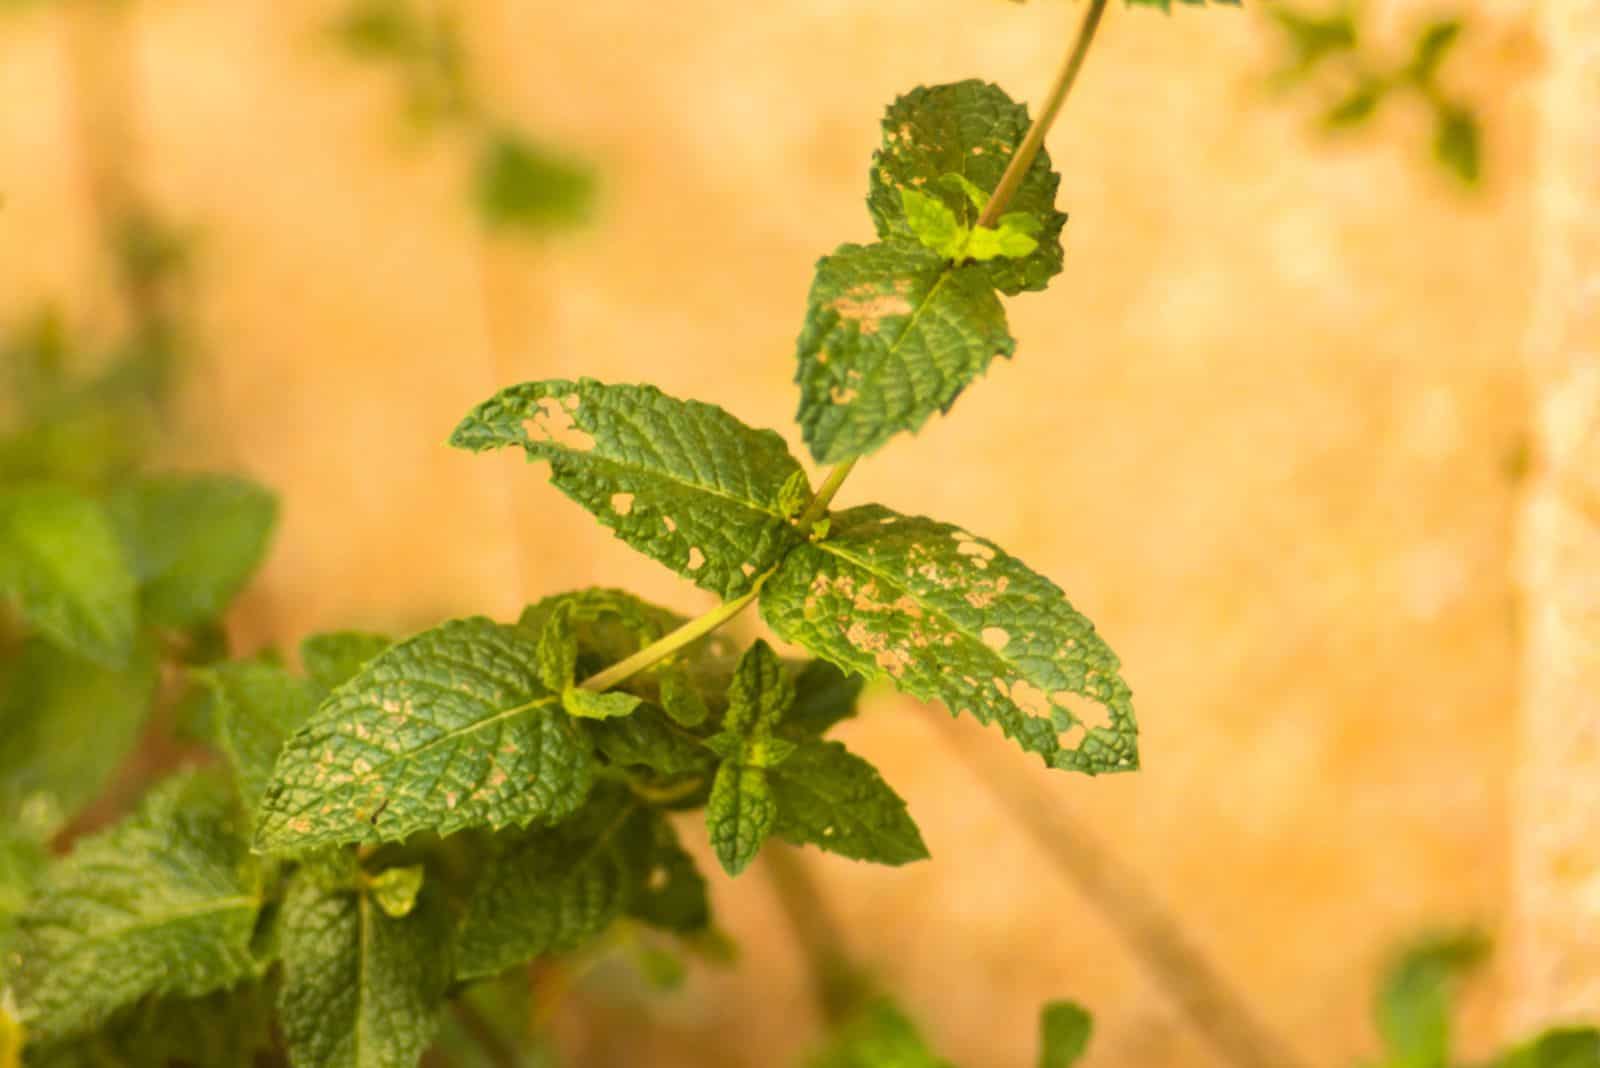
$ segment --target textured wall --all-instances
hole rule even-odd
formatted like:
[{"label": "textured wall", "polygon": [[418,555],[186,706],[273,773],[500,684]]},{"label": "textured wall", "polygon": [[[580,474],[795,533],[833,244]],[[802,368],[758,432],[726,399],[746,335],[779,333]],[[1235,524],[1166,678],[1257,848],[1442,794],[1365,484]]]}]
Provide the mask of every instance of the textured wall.
[{"label": "textured wall", "polygon": [[[1452,72],[1481,107],[1490,136],[1486,192],[1464,197],[1420,160],[1421,116],[1396,110],[1369,135],[1333,144],[1307,134],[1309,109],[1261,91],[1275,53],[1257,11],[1114,12],[1049,146],[1064,174],[1068,267],[1050,291],[1011,304],[1019,350],[915,440],[899,440],[852,479],[842,503],[875,499],[981,530],[1059,582],[1123,655],[1145,732],[1141,774],[1088,781],[1011,765],[1031,804],[1074,812],[1182,922],[1227,978],[1314,1064],[1348,1061],[1372,1043],[1365,1013],[1377,962],[1392,940],[1431,923],[1474,919],[1498,928],[1513,902],[1511,796],[1519,689],[1510,551],[1516,488],[1506,469],[1527,433],[1522,351],[1529,313],[1536,27],[1518,4],[1484,5]],[[861,199],[881,106],[911,84],[982,75],[1027,98],[1047,85],[1075,14],[1067,5],[950,0],[683,0],[668,4],[486,0],[468,6],[489,93],[505,111],[596,160],[607,183],[597,226],[534,248],[483,243],[466,212],[455,158],[396,134],[386,84],[325,50],[316,34],[331,5],[307,0],[141,0],[127,20],[129,146],[114,162],[204,237],[197,300],[207,360],[195,371],[179,463],[244,467],[284,491],[282,537],[233,624],[252,646],[335,625],[416,626],[467,609],[511,616],[526,599],[585,582],[629,585],[686,610],[706,606],[700,594],[612,540],[516,459],[455,455],[440,444],[458,415],[501,383],[556,374],[653,381],[790,432],[792,346],[813,261],[837,243],[871,233]],[[934,862],[892,872],[808,858],[854,949],[893,982],[960,1064],[1028,1064],[1037,1003],[1072,995],[1099,1013],[1098,1065],[1203,1064],[1203,1049],[1165,991],[957,757],[931,711],[884,693],[847,739],[883,765],[925,826]],[[82,73],[62,19],[42,11],[0,27],[0,313],[61,293],[85,316],[106,301],[87,205]],[[575,1015],[564,1032],[597,1063],[708,1063],[683,1051],[711,1035],[727,1064],[764,1064],[802,1048],[814,1027],[800,963],[763,873],[713,888],[745,960],[645,1009],[646,1035]],[[1468,1040],[1481,1045],[1497,1028],[1493,983],[1477,999]],[[1424,5],[1376,4],[1385,34],[1403,34]],[[1005,743],[962,727],[958,744],[1000,754]],[[1515,977],[1544,968],[1532,937]]]}]

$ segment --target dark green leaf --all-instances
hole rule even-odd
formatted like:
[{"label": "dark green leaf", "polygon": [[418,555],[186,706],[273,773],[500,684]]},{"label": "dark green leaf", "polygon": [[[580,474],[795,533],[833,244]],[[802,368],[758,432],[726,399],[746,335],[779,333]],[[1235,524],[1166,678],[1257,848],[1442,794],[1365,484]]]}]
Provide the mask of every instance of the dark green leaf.
[{"label": "dark green leaf", "polygon": [[0,491],[0,592],[14,599],[26,621],[59,645],[108,667],[119,667],[132,652],[137,616],[134,576],[113,528],[103,509],[89,498],[63,486],[41,484]]},{"label": "dark green leaf", "polygon": [[806,663],[796,679],[796,700],[784,718],[784,727],[794,733],[810,736],[821,736],[839,722],[855,715],[864,680],[859,676],[848,675],[824,660],[813,660]]},{"label": "dark green leaf", "polygon": [[480,215],[491,228],[515,228],[538,232],[583,222],[591,212],[595,183],[592,171],[574,161],[534,144],[515,131],[503,130],[491,134],[484,144],[478,166],[476,191]]},{"label": "dark green leaf", "polygon": [[753,430],[716,406],[671,398],[650,386],[610,386],[586,378],[578,382],[553,380],[510,387],[476,408],[455,430],[450,443],[474,451],[520,445],[532,459],[549,461],[555,485],[589,510],[628,544],[725,599],[741,594],[799,540],[786,515],[785,486],[800,468],[776,432]]},{"label": "dark green leaf", "polygon": [[675,776],[709,772],[715,759],[698,738],[679,727],[662,710],[650,705],[643,705],[632,714],[624,717],[593,721],[585,725],[596,747],[611,764],[626,767],[642,767],[667,776]]},{"label": "dark green leaf", "polygon": [[367,893],[327,889],[302,874],[292,881],[283,908],[283,984],[279,999],[280,1020],[293,1063],[318,1068],[406,1068],[416,1065],[431,1042],[450,973],[446,927],[425,896],[405,918],[390,918]]},{"label": "dark green leaf", "polygon": [[1359,125],[1372,117],[1385,94],[1386,88],[1383,83],[1372,80],[1363,82],[1326,112],[1323,118],[1324,126],[1334,130],[1345,129]]},{"label": "dark green leaf", "polygon": [[998,263],[955,266],[913,240],[898,239],[868,246],[845,245],[819,262],[808,300],[806,320],[796,346],[801,403],[797,416],[812,454],[820,463],[838,463],[873,452],[899,431],[917,431],[934,412],[947,410],[964,388],[985,370],[995,355],[1010,356],[1014,350],[1004,311],[984,271]]},{"label": "dark green leaf", "polygon": [[1073,1002],[1057,1001],[1046,1004],[1041,1011],[1039,1068],[1065,1068],[1078,1062],[1087,1048],[1092,1033],[1092,1018],[1083,1008]]},{"label": "dark green leaf", "polygon": [[212,728],[214,738],[234,770],[245,807],[253,813],[258,807],[286,740],[308,720],[316,709],[316,697],[312,684],[296,678],[276,664],[258,661],[223,663],[194,673],[194,678],[213,693]]},{"label": "dark green leaf", "polygon": [[626,830],[631,839],[630,855],[644,860],[636,866],[638,881],[629,905],[629,914],[644,923],[684,935],[704,932],[711,921],[705,881],[692,858],[683,848],[671,822],[660,813],[648,811],[632,821]]},{"label": "dark green leaf", "polygon": [[1600,1031],[1592,1027],[1553,1028],[1492,1062],[1491,1068],[1600,1068]]},{"label": "dark green leaf", "polygon": [[809,844],[845,857],[889,865],[898,865],[927,858],[928,851],[904,801],[884,782],[875,768],[837,742],[807,741],[800,744],[786,761],[770,770],[768,779],[777,810],[774,833],[797,845]]},{"label": "dark green leaf", "polygon": [[712,847],[722,865],[729,875],[738,875],[754,858],[773,829],[777,816],[777,807],[768,783],[766,769],[758,766],[748,766],[729,761],[719,766],[706,809],[707,826]]},{"label": "dark green leaf", "polygon": [[1072,608],[1058,587],[985,540],[929,519],[904,517],[877,505],[836,513],[829,538],[794,550],[762,591],[761,613],[780,635],[854,673],[885,678],[904,691],[988,723],[996,723],[1025,750],[1039,754],[1050,767],[1093,773],[1136,769],[1137,741],[1129,688],[1119,675],[1119,661],[1088,620]]},{"label": "dark green leaf", "polygon": [[1430,23],[1419,37],[1410,70],[1411,76],[1420,83],[1431,84],[1440,65],[1459,38],[1463,28],[1462,23],[1456,19],[1444,19]]},{"label": "dark green leaf", "polygon": [[311,681],[324,691],[330,691],[343,684],[390,647],[392,640],[385,636],[367,632],[341,631],[310,636],[301,642],[300,653],[303,666]]},{"label": "dark green leaf", "polygon": [[476,617],[444,624],[390,648],[332,694],[285,748],[264,801],[256,844],[262,849],[301,852],[321,845],[396,840],[425,829],[444,834],[474,826],[502,827],[557,822],[575,811],[589,793],[593,761],[583,735],[534,673],[538,646],[527,630]]},{"label": "dark green leaf", "polygon": [[1469,185],[1476,185],[1481,176],[1480,143],[1479,127],[1475,116],[1467,109],[1445,105],[1437,114],[1434,147],[1436,157],[1441,164],[1463,182]]},{"label": "dark green leaf", "polygon": [[261,876],[247,849],[243,823],[229,792],[207,776],[189,775],[167,782],[148,798],[134,816],[104,832],[80,841],[72,855],[53,866],[33,906],[18,919],[17,938],[6,967],[30,1034],[46,1041],[95,1027],[117,1009],[149,993],[198,996],[232,984],[259,970],[250,946],[261,899]]}]

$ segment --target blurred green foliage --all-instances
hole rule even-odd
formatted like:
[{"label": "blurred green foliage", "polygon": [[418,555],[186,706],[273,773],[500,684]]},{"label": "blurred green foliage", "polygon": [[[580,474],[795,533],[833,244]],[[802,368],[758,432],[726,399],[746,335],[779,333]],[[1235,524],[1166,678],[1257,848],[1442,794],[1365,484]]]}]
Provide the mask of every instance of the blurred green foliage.
[{"label": "blurred green foliage", "polygon": [[547,146],[493,114],[476,89],[458,16],[440,5],[423,6],[415,0],[354,0],[331,24],[332,40],[352,58],[387,70],[397,81],[408,123],[429,134],[448,133],[463,141],[476,164],[471,194],[479,218],[488,229],[531,235],[580,224],[590,216],[597,182],[591,168]]},{"label": "blurred green foliage", "polygon": [[1370,122],[1386,104],[1397,98],[1411,98],[1433,112],[1433,157],[1440,166],[1466,186],[1478,186],[1482,176],[1481,128],[1474,109],[1450,93],[1440,81],[1440,68],[1465,31],[1464,20],[1454,17],[1438,18],[1422,25],[1403,61],[1386,61],[1372,52],[1364,32],[1359,3],[1345,0],[1338,7],[1324,13],[1310,13],[1285,4],[1270,5],[1265,11],[1282,33],[1289,58],[1271,80],[1279,90],[1314,83],[1329,99],[1321,114],[1321,127],[1331,133],[1348,131]]}]

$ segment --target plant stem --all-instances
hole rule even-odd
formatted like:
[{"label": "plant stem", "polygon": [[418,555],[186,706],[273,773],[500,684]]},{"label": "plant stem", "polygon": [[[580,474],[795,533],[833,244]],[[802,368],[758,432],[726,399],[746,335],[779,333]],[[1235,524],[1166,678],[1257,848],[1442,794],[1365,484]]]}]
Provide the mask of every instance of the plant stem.
[{"label": "plant stem", "polygon": [[594,691],[603,691],[619,684],[631,676],[648,668],[723,625],[741,612],[755,600],[763,583],[773,572],[769,571],[758,577],[750,590],[736,598],[689,622],[623,660],[584,680],[580,687]]},{"label": "plant stem", "polygon": [[993,227],[1023,181],[1080,72],[1105,9],[1107,0],[1092,0],[1081,23],[1075,43],[1053,85],[1043,107],[1010,161],[978,222],[980,226]]},{"label": "plant stem", "polygon": [[853,469],[859,458],[853,458],[837,465],[831,469],[825,478],[823,484],[801,515],[798,521],[799,530],[803,534],[809,533],[811,529],[823,516],[832,500]]}]

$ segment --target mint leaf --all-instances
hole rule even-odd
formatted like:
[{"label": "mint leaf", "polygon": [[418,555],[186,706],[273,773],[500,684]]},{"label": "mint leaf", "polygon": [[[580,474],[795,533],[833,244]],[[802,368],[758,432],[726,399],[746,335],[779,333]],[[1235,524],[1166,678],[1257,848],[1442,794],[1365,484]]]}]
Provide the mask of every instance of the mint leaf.
[{"label": "mint leaf", "polygon": [[1036,217],[1021,213],[1011,213],[1001,217],[999,227],[974,226],[960,254],[966,258],[982,262],[1003,258],[1021,258],[1029,255],[1038,248],[1037,232],[1041,229]]},{"label": "mint leaf", "polygon": [[[936,197],[902,187],[900,195],[907,222],[920,243],[947,260],[956,261],[968,260],[987,261],[1002,257],[1020,258],[1029,255],[1039,247],[1036,235],[1042,227],[1037,218],[1026,213],[1011,213],[1001,217],[999,228],[958,223],[953,211]],[[945,175],[981,210],[989,196],[960,175]]]},{"label": "mint leaf", "polygon": [[214,475],[170,475],[140,479],[115,493],[107,506],[141,588],[142,605],[147,618],[158,624],[178,628],[192,627],[219,617],[263,560],[276,522],[277,504],[273,494],[244,479]]},{"label": "mint leaf", "polygon": [[324,691],[329,691],[341,685],[355,675],[368,663],[390,647],[392,640],[385,636],[373,633],[357,631],[339,631],[310,636],[303,640],[300,646],[301,661],[309,679]]},{"label": "mint leaf", "polygon": [[118,1008],[150,993],[198,996],[254,974],[258,966],[249,948],[261,899],[260,874],[246,847],[242,821],[227,790],[206,776],[186,775],[164,783],[124,822],[80,842],[71,855],[53,866],[31,908],[19,918],[10,976],[25,1025],[32,1036],[45,1041],[96,1027]]},{"label": "mint leaf", "polygon": [[1450,1019],[1453,998],[1460,979],[1483,961],[1489,951],[1486,939],[1476,932],[1468,931],[1427,937],[1408,948],[1393,965],[1381,989],[1376,1008],[1378,1028],[1394,1061],[1405,1068],[1446,1068],[1451,1054]]},{"label": "mint leaf", "polygon": [[40,484],[0,492],[0,592],[14,600],[26,621],[57,644],[107,667],[118,667],[128,658],[134,643],[137,612],[134,577],[114,529],[102,508],[92,500],[64,486]]},{"label": "mint leaf", "polygon": [[[24,910],[46,870],[48,854],[43,843],[16,824],[0,822],[0,960],[4,959],[6,947],[16,916]],[[4,1059],[0,1057],[0,1065],[4,1065]],[[5,1045],[0,1041],[0,1051]]]},{"label": "mint leaf", "polygon": [[555,486],[587,508],[628,544],[723,598],[737,597],[799,540],[787,518],[786,485],[800,468],[776,432],[752,429],[716,406],[672,398],[649,386],[608,385],[585,378],[577,382],[554,380],[512,386],[479,406],[456,428],[450,443],[474,451],[517,445],[533,459],[549,461]]},{"label": "mint leaf", "polygon": [[903,186],[899,192],[906,223],[915,238],[923,245],[947,260],[960,259],[971,232],[970,228],[959,222],[954,212],[938,198]]},{"label": "mint leaf", "polygon": [[581,718],[599,720],[627,717],[633,714],[642,703],[642,699],[635,695],[621,691],[597,692],[575,688],[570,688],[562,693],[562,705],[570,715]]},{"label": "mint leaf", "polygon": [[137,741],[156,691],[159,670],[153,646],[139,642],[122,668],[109,668],[81,659],[41,639],[27,640],[15,658],[0,664],[0,823],[11,823],[42,840],[51,836],[77,812],[100,794]]},{"label": "mint leaf", "polygon": [[474,826],[500,827],[561,820],[578,808],[590,789],[593,762],[582,734],[534,674],[538,646],[526,630],[477,617],[449,622],[395,645],[336,690],[286,746],[264,799],[257,837],[258,849],[300,852],[320,845],[397,840],[424,829],[444,834]]},{"label": "mint leaf", "polygon": [[479,160],[476,184],[477,201],[481,217],[491,228],[540,232],[584,222],[591,212],[595,185],[594,175],[588,168],[535,144],[516,131],[503,129],[492,133],[486,140]]},{"label": "mint leaf", "polygon": [[1489,1068],[1595,1068],[1600,1065],[1600,1030],[1590,1027],[1571,1027],[1550,1030],[1493,1061]]},{"label": "mint leaf", "polygon": [[662,707],[669,717],[680,726],[692,728],[701,725],[709,716],[709,709],[705,700],[684,671],[669,668],[662,672],[659,691]]},{"label": "mint leaf", "polygon": [[737,876],[754,858],[776,823],[777,808],[768,783],[766,770],[758,766],[748,766],[729,761],[719,765],[706,810],[707,826],[712,847],[727,874]]},{"label": "mint leaf", "polygon": [[1092,1018],[1080,1005],[1066,1001],[1056,1001],[1043,1006],[1040,1017],[1040,1041],[1039,1068],[1067,1068],[1080,1060],[1087,1048],[1092,1032]]},{"label": "mint leaf", "polygon": [[404,918],[414,910],[425,880],[425,868],[420,865],[388,868],[370,879],[369,888],[373,899],[387,916],[397,919]]},{"label": "mint leaf", "polygon": [[635,818],[624,831],[630,838],[629,855],[643,859],[635,867],[636,883],[628,908],[629,914],[644,923],[681,934],[702,933],[710,924],[710,913],[706,884],[693,859],[683,848],[671,822],[661,812],[646,810],[642,818]]},{"label": "mint leaf", "polygon": [[630,855],[627,824],[638,815],[638,803],[623,790],[598,792],[578,815],[559,827],[498,838],[469,901],[457,937],[456,975],[459,980],[487,977],[540,955],[572,950],[603,931],[625,910],[637,878],[636,858]]},{"label": "mint leaf", "polygon": [[577,668],[578,642],[571,616],[571,602],[559,606],[546,617],[540,631],[537,663],[540,681],[547,689],[559,693],[573,685]]},{"label": "mint leaf", "polygon": [[[903,517],[875,504],[835,514],[831,537],[796,549],[762,590],[761,612],[778,634],[849,671],[890,680],[898,689],[999,726],[1025,750],[1040,755],[1048,766],[1091,773],[1132,770],[1137,767],[1136,729],[1128,686],[1120,677],[1117,657],[1055,585],[988,542],[955,527],[923,518]],[[1089,699],[1081,711],[1073,695]]]},{"label": "mint leaf", "polygon": [[395,1068],[417,1064],[432,1040],[449,978],[449,957],[442,951],[449,934],[426,899],[405,918],[390,918],[367,893],[325,888],[302,872],[291,882],[282,910],[283,985],[279,997],[280,1022],[294,1064],[325,1068]]},{"label": "mint leaf", "polygon": [[1435,156],[1441,164],[1465,184],[1475,185],[1481,177],[1481,155],[1479,130],[1476,118],[1471,111],[1455,105],[1442,105],[1437,113],[1434,146]]},{"label": "mint leaf", "polygon": [[848,675],[824,660],[811,660],[801,669],[796,680],[796,700],[784,718],[784,729],[802,736],[821,736],[839,722],[856,714],[858,700],[865,681],[859,676]]},{"label": "mint leaf", "polygon": [[285,741],[315,713],[316,698],[311,684],[292,676],[279,665],[258,661],[222,663],[193,673],[195,680],[208,688],[213,696],[213,731],[217,744],[233,768],[244,805],[251,812],[257,810]]},{"label": "mint leaf", "polygon": [[708,772],[715,759],[698,737],[682,729],[661,710],[646,703],[629,716],[595,721],[585,724],[597,750],[613,765],[645,768],[669,777]]},{"label": "mint leaf", "polygon": [[[251,1065],[272,1046],[272,1003],[263,983],[251,981],[197,998],[164,997],[144,1000],[122,1010],[93,1032],[45,1045],[34,1043],[28,1048],[28,1068],[169,1068],[174,1065],[207,1068]],[[0,1007],[0,1065],[15,1066],[5,1059],[4,1010]]]},{"label": "mint leaf", "polygon": [[844,1025],[829,1046],[807,1062],[808,1068],[953,1068],[950,1063],[936,1056],[928,1046],[916,1027],[900,1008],[888,999],[880,999],[858,1012]]},{"label": "mint leaf", "polygon": [[[961,224],[974,224],[981,208],[961,185],[953,185],[945,176],[954,175],[985,194],[995,189],[1011,157],[1029,127],[1028,110],[995,85],[972,80],[932,87],[920,87],[899,98],[889,107],[882,122],[884,143],[873,159],[868,204],[880,238],[914,238],[915,233],[903,205],[900,190],[907,189],[941,199]],[[1006,208],[1033,217],[1038,223],[1037,248],[1019,259],[996,259],[977,269],[988,285],[1007,294],[1043,289],[1062,266],[1060,234],[1067,218],[1054,207],[1059,178],[1052,169],[1048,152],[1041,149]]]},{"label": "mint leaf", "polygon": [[781,761],[778,751],[788,752],[793,746],[775,746],[774,732],[795,700],[795,688],[780,660],[765,641],[758,639],[740,659],[729,689],[729,705],[724,719],[722,736],[728,739],[728,747],[737,762],[767,768]]},{"label": "mint leaf", "polygon": [[1428,25],[1418,39],[1409,75],[1420,84],[1431,84],[1436,76],[1438,68],[1459,38],[1464,26],[1458,19],[1442,19]]},{"label": "mint leaf", "polygon": [[902,799],[883,780],[875,768],[837,742],[809,741],[800,744],[789,758],[767,774],[777,811],[773,833],[796,845],[813,845],[841,856],[888,865],[899,865],[928,858],[928,850]]},{"label": "mint leaf", "polygon": [[819,262],[808,300],[806,321],[797,343],[800,422],[807,445],[818,462],[834,464],[870,453],[900,431],[917,431],[933,412],[946,410],[996,355],[1010,356],[1014,350],[1003,309],[984,270],[991,265],[953,266],[937,253],[911,241],[894,240],[869,246],[844,245]]}]

